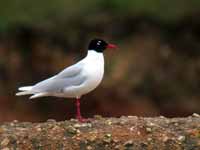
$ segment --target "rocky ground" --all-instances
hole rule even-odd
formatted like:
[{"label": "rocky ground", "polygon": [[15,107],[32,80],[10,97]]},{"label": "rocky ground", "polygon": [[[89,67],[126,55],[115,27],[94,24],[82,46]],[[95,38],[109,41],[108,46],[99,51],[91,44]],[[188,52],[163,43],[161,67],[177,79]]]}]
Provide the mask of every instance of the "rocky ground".
[{"label": "rocky ground", "polygon": [[96,116],[86,123],[81,123],[74,119],[58,122],[54,120],[50,119],[42,123],[20,122],[16,121],[5,123],[0,123],[0,148],[3,150],[27,150],[31,149],[38,150],[65,150],[74,149],[89,150],[120,149],[130,150],[133,149],[139,149],[143,150],[148,149],[161,149],[177,150],[181,149],[190,150],[200,150],[200,117],[197,113],[185,118],[166,118],[162,116],[153,118],[147,118],[132,116],[123,116],[119,118],[104,118],[100,116]]}]

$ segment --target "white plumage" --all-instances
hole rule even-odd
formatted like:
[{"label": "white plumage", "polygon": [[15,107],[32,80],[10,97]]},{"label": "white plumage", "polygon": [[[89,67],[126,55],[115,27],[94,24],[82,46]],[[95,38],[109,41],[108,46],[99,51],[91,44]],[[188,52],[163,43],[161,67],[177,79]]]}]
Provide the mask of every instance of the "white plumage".
[{"label": "white plumage", "polygon": [[95,89],[100,83],[103,77],[104,71],[104,58],[103,53],[96,52],[95,50],[89,50],[87,56],[83,59],[77,63],[65,69],[56,75],[50,78],[40,82],[32,86],[19,87],[19,91],[22,91],[15,94],[18,96],[33,94],[30,98],[30,99],[47,96],[67,97],[74,98],[79,98],[83,95]]},{"label": "white plumage", "polygon": [[40,82],[32,86],[28,86],[20,87],[19,90],[20,92],[16,93],[17,96],[33,94],[30,98],[30,99],[47,96],[65,97],[70,98],[76,98],[76,103],[77,113],[76,118],[81,122],[85,121],[83,120],[85,119],[81,116],[80,105],[80,97],[83,95],[88,93],[96,88],[100,83],[103,77],[104,73],[104,60],[103,51],[108,48],[116,48],[116,45],[107,43],[103,40],[99,39],[94,39],[90,41],[88,48],[88,53],[86,57],[77,63],[65,69],[56,75],[50,78]]}]

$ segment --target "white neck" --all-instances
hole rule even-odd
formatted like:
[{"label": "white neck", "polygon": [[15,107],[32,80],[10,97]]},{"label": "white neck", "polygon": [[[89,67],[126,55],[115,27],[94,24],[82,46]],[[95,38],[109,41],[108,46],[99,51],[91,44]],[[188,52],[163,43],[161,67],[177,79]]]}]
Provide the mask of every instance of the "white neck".
[{"label": "white neck", "polygon": [[103,53],[97,52],[94,50],[88,50],[87,56],[86,57],[95,59],[99,59],[103,58]]},{"label": "white neck", "polygon": [[85,57],[84,61],[88,62],[92,64],[96,64],[96,65],[100,64],[104,66],[104,58],[103,53],[96,52],[95,50],[88,50],[87,56]]},{"label": "white neck", "polygon": [[92,50],[88,50],[88,54],[91,53],[104,54],[102,52],[98,52],[94,50],[90,49]]}]

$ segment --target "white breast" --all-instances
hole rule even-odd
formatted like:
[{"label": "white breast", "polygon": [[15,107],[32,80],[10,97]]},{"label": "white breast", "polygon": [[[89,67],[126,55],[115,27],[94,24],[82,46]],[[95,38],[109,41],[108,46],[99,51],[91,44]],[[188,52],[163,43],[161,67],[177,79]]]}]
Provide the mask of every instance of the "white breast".
[{"label": "white breast", "polygon": [[87,57],[83,60],[84,67],[83,69],[83,73],[87,78],[87,79],[83,86],[84,86],[83,93],[84,91],[84,95],[85,94],[93,90],[99,85],[102,80],[104,73],[104,58],[103,53],[99,53],[95,51],[89,49]]},{"label": "white breast", "polygon": [[87,55],[84,59],[79,62],[79,66],[80,64],[82,68],[81,74],[80,75],[85,77],[85,81],[81,84],[77,86],[73,86],[67,87],[63,90],[63,93],[55,93],[54,96],[63,97],[81,97],[81,96],[86,94],[93,90],[99,85],[102,80],[104,72],[104,58],[103,53],[99,53],[93,50],[89,50]]}]

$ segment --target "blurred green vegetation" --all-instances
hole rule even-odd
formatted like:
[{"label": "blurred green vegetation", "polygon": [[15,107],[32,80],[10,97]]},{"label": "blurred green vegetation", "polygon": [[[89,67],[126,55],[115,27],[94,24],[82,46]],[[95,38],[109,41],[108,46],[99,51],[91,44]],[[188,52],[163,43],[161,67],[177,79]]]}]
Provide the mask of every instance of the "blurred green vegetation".
[{"label": "blurred green vegetation", "polygon": [[17,1],[19,0],[8,0],[6,1],[2,1],[0,7],[0,24],[1,28],[5,28],[11,24],[20,23],[37,25],[42,23],[46,23],[50,22],[51,23],[57,20],[61,20],[66,21],[69,19],[74,18],[93,16],[100,13],[111,13],[114,15],[123,17],[124,16],[129,16],[146,15],[153,16],[160,20],[171,22],[179,20],[186,16],[190,16],[190,15],[198,13],[200,8],[200,1],[196,0],[176,0],[172,1],[156,0],[112,0],[109,1],[105,0],[85,0],[83,1],[79,0],[75,1],[71,0],[45,0],[41,1],[23,0]]}]

